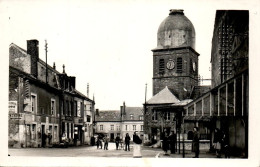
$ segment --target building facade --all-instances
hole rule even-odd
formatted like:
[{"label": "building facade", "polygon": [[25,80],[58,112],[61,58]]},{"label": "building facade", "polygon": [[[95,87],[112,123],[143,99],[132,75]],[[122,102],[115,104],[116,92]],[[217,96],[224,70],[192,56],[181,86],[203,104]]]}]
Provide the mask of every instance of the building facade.
[{"label": "building facade", "polygon": [[165,129],[167,132],[174,131],[180,135],[181,131],[182,117],[185,111],[184,106],[192,100],[198,97],[208,90],[209,90],[209,86],[203,86],[199,85],[198,66],[198,61],[199,55],[195,50],[195,30],[193,25],[189,19],[184,14],[183,10],[179,10],[171,9],[168,17],[163,20],[158,29],[157,36],[157,47],[151,51],[153,51],[153,97],[144,104],[145,117],[144,122],[144,133],[149,143],[155,143],[161,141],[161,134]]},{"label": "building facade", "polygon": [[[58,72],[56,69],[55,64],[51,67],[39,58],[39,42],[36,40],[27,40],[27,51],[12,43],[9,48],[9,129],[9,147],[37,147],[57,145],[62,142],[62,138],[64,135],[66,141],[71,144],[84,143],[84,130],[83,125],[85,124],[83,116],[84,116],[83,105],[84,101],[88,101],[91,105],[88,115],[94,112],[93,111],[95,102],[79,92],[75,88],[75,77],[68,76],[65,72],[65,66],[63,66],[63,73]],[[92,124],[91,119],[88,124]]]},{"label": "building facade", "polygon": [[186,120],[190,121],[192,118],[194,122],[200,122],[200,118],[205,116],[209,117],[207,125],[210,132],[211,144],[212,147],[214,136],[214,129],[218,128],[224,133],[230,147],[231,154],[243,157],[248,157],[248,117],[249,111],[248,107],[249,101],[249,76],[248,69],[249,47],[249,11],[223,10],[218,10],[216,13],[214,29],[212,41],[212,52],[211,56],[212,74],[212,85],[211,90],[200,97],[196,99],[185,107],[186,111]]},{"label": "building facade", "polygon": [[141,107],[131,107],[125,106],[125,102],[120,108],[120,110],[119,110],[97,111],[95,117],[96,130],[96,134],[107,135],[110,139],[110,141],[114,141],[114,140],[118,134],[123,141],[127,132],[130,136],[131,140],[133,140],[132,136],[135,131],[139,132],[141,138],[142,136],[143,138],[143,108]]}]

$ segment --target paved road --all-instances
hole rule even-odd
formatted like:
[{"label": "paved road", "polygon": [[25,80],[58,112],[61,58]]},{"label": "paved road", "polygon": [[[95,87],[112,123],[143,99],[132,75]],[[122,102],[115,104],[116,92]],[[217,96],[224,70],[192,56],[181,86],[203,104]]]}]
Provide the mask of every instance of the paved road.
[{"label": "paved road", "polygon": [[[113,158],[120,157],[133,157],[133,150],[131,145],[130,147],[130,151],[125,151],[122,149],[116,150],[115,145],[115,143],[109,143],[108,150],[99,149],[98,150],[96,146],[81,146],[77,147],[61,148],[28,148],[14,149],[12,148],[8,150],[9,155],[12,156],[26,156],[47,157],[115,157]],[[161,149],[142,146],[142,151],[141,149],[142,157],[145,158],[182,158],[182,154],[178,154],[164,155],[163,151]],[[200,158],[217,158],[214,154],[201,151]],[[190,152],[189,152],[185,154],[185,158],[191,158],[195,155],[194,154]]]},{"label": "paved road", "polygon": [[[115,143],[109,143],[108,150],[101,149],[97,149],[97,147],[95,146],[81,146],[77,147],[59,148],[28,148],[14,149],[12,148],[8,150],[9,155],[12,156],[25,156],[54,157],[132,157],[133,155],[133,150],[131,145],[130,147],[130,151],[125,151],[122,149],[116,150],[115,145]],[[162,152],[161,149],[157,149],[147,148],[145,146],[145,149],[142,149],[142,156],[145,157],[156,157],[157,154]]]}]

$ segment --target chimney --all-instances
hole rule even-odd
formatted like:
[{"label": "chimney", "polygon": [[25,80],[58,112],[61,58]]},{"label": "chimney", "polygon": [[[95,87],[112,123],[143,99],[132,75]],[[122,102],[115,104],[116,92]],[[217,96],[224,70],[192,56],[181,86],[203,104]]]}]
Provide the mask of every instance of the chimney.
[{"label": "chimney", "polygon": [[39,58],[39,45],[38,47],[39,43],[38,40],[27,40],[27,54],[31,55],[31,74],[35,77],[37,78],[38,74],[38,65],[37,65]]},{"label": "chimney", "polygon": [[63,66],[63,74],[65,74],[65,65],[63,64],[62,68]]},{"label": "chimney", "polygon": [[53,69],[56,70],[56,66],[54,61],[53,65]]},{"label": "chimney", "polygon": [[123,113],[125,116],[126,112],[126,106],[124,101],[123,103]]},{"label": "chimney", "polygon": [[87,83],[87,97],[89,97],[89,83]]},{"label": "chimney", "polygon": [[96,109],[96,114],[95,115],[99,116],[99,109]]}]

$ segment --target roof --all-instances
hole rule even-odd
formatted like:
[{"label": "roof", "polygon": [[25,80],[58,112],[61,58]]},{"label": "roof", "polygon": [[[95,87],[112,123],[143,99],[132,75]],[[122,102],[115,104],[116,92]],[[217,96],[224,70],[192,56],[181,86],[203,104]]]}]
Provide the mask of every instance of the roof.
[{"label": "roof", "polygon": [[[137,121],[135,120],[140,120],[139,116],[143,115],[143,107],[127,107],[126,105],[125,110],[125,114],[123,118],[123,120],[132,120],[130,121],[134,120]],[[130,115],[133,114],[133,118],[131,119]]]},{"label": "roof", "polygon": [[178,103],[181,101],[169,90],[167,86],[164,89],[159,92],[146,102],[146,104],[167,104],[174,103],[172,104]]},{"label": "roof", "polygon": [[100,114],[96,115],[96,120],[97,122],[101,122],[116,121],[121,121],[121,115],[119,110],[102,110],[104,111],[99,111],[99,113]]},{"label": "roof", "polygon": [[192,99],[186,99],[184,100],[183,100],[177,103],[171,105],[174,106],[184,106],[193,101]]}]

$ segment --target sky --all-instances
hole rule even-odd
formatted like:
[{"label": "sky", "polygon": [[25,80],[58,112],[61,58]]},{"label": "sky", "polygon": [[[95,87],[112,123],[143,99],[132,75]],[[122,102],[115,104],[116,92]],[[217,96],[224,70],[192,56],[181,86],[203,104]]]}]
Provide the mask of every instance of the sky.
[{"label": "sky", "polygon": [[35,39],[39,40],[40,58],[45,61],[45,49],[44,51],[45,39],[48,43],[48,64],[52,66],[55,61],[57,71],[62,72],[62,66],[64,63],[66,73],[70,76],[76,76],[76,89],[87,95],[87,83],[89,83],[90,90],[88,95],[92,100],[95,96],[96,108],[103,110],[109,110],[114,109],[119,110],[125,100],[126,106],[142,106],[145,99],[145,85],[147,82],[147,100],[152,97],[152,86],[153,54],[151,50],[157,46],[157,31],[160,24],[169,14],[169,9],[184,9],[184,13],[194,25],[196,34],[196,45],[195,50],[200,54],[199,59],[199,74],[205,79],[209,79],[211,75],[210,68],[211,44],[216,9],[224,4],[218,3],[209,3],[206,1],[198,1],[201,5],[192,1],[182,1],[182,3],[175,1],[166,0],[162,1],[149,0],[143,0],[139,1],[133,0],[118,1],[114,0],[107,1],[103,0],[83,1],[36,1],[26,0],[17,1],[0,1],[1,6],[0,10],[2,27],[5,35],[1,42],[4,47],[6,56],[8,56],[8,47],[12,42],[26,50],[26,40]]}]

